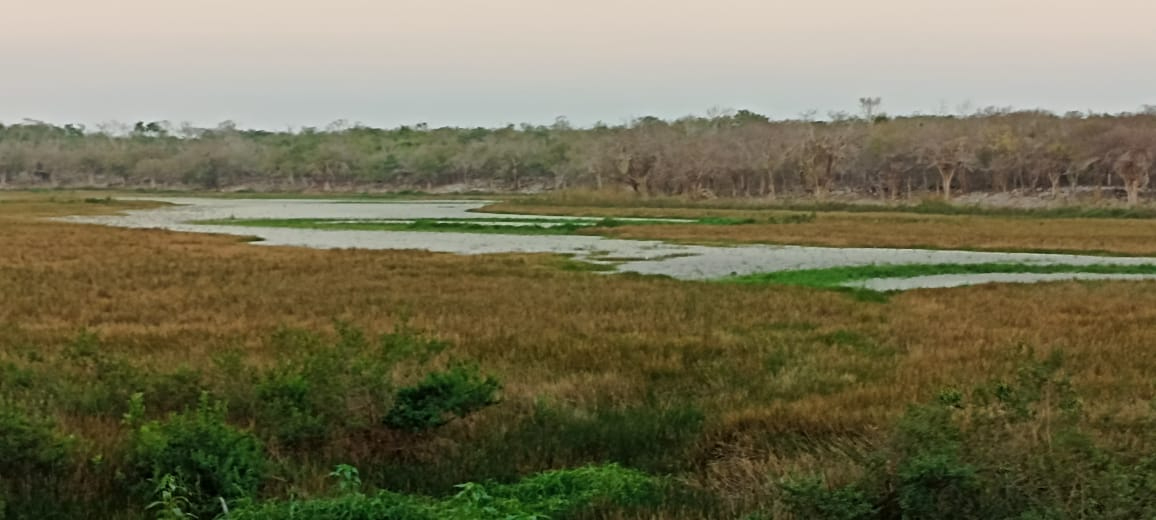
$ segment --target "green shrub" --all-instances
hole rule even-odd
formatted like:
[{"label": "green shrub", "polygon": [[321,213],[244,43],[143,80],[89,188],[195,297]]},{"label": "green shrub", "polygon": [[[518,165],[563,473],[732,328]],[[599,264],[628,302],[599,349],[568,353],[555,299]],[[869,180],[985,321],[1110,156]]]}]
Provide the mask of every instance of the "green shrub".
[{"label": "green shrub", "polygon": [[218,498],[231,499],[254,496],[263,479],[267,466],[260,442],[249,433],[237,429],[226,423],[224,403],[212,403],[207,394],[203,394],[197,408],[173,415],[163,422],[154,421],[140,426],[136,431],[130,463],[139,481],[159,482],[169,474],[187,489],[191,512],[210,519],[219,509]]},{"label": "green shrub", "polygon": [[69,441],[57,435],[49,421],[38,420],[7,406],[0,410],[0,467],[4,468],[4,472],[0,474],[0,478],[8,478],[24,475],[50,472],[66,464],[69,451]]},{"label": "green shrub", "polygon": [[56,433],[51,422],[36,419],[6,405],[0,411],[0,519],[11,513],[14,517],[38,517],[51,512],[58,499],[60,481],[69,467],[69,457],[72,451],[72,441]]},{"label": "green shrub", "polygon": [[[1066,518],[1156,518],[1156,456],[1151,455],[1156,444],[1156,433],[1143,437],[1128,451],[1115,451],[1099,446],[1086,428],[1087,422],[1070,381],[1061,371],[1061,357],[1054,355],[1043,360],[1027,359],[1011,381],[997,381],[976,389],[968,398],[956,390],[943,391],[934,402],[911,407],[897,424],[887,442],[863,463],[865,476],[849,488],[827,489],[820,479],[788,481],[784,486],[784,505],[799,518],[963,519],[974,518],[1013,518],[1039,520]],[[1143,423],[1149,432],[1156,431],[1156,415]],[[863,504],[875,505],[875,514],[866,513]]]},{"label": "green shrub", "polygon": [[380,424],[393,398],[393,373],[396,367],[407,363],[421,365],[446,347],[445,343],[423,337],[402,321],[392,332],[382,335],[375,344],[360,330],[342,322],[335,323],[336,339],[330,340],[308,332],[289,329],[280,330],[273,338],[271,346],[279,353],[277,365],[264,369],[246,372],[235,358],[222,358],[221,363],[235,374],[234,380],[246,379],[252,381],[243,386],[230,383],[230,394],[244,405],[245,417],[255,417],[263,436],[284,447],[299,448],[326,439],[333,433]]},{"label": "green shrub", "polygon": [[65,365],[61,367],[70,377],[60,380],[60,391],[63,408],[69,412],[116,418],[124,411],[123,407],[132,393],[144,390],[148,383],[144,372],[124,358],[111,354],[109,349],[102,345],[98,335],[83,330],[68,346],[64,353]]},{"label": "green shrub", "polygon": [[166,372],[153,375],[147,378],[146,382],[147,386],[139,390],[151,397],[150,404],[154,413],[163,413],[183,410],[197,404],[200,396],[205,390],[204,376],[199,370],[183,367],[173,372]]},{"label": "green shrub", "polygon": [[600,404],[592,410],[569,409],[540,403],[532,416],[507,442],[523,450],[535,452],[535,457],[548,464],[578,464],[596,462],[611,462],[646,471],[663,473],[687,469],[692,460],[689,448],[699,439],[705,419],[702,411],[690,406],[667,406],[656,404],[647,404],[622,408]]},{"label": "green shrub", "polygon": [[457,365],[445,371],[429,373],[420,383],[399,390],[392,408],[384,419],[385,424],[392,428],[414,431],[423,431],[443,425],[454,417],[464,417],[497,401],[497,395],[500,385],[497,380],[489,376],[483,377],[475,366]]},{"label": "green shrub", "polygon": [[511,520],[516,519],[569,518],[598,509],[627,509],[656,504],[665,486],[659,480],[639,472],[612,465],[545,472],[514,484],[502,485],[470,483],[459,485],[455,495],[438,501],[427,497],[387,492],[365,495],[355,491],[335,498],[297,501],[283,501],[255,504],[235,510],[231,517],[238,520],[288,520],[293,519],[340,520]]},{"label": "green shrub", "polygon": [[954,456],[942,453],[918,456],[903,462],[898,471],[898,503],[905,519],[957,519],[977,518],[978,513],[980,486],[975,468],[970,465],[962,463]]},{"label": "green shrub", "polygon": [[311,384],[303,374],[272,370],[263,376],[257,385],[257,394],[260,405],[257,410],[257,416],[260,424],[266,425],[275,439],[281,444],[296,447],[326,437],[332,422],[327,419],[324,413],[316,409],[312,400]]},{"label": "green shrub", "polygon": [[566,470],[548,471],[525,479],[515,484],[494,487],[490,494],[514,499],[524,504],[534,504],[542,514],[559,514],[563,511],[600,505],[612,505],[616,507],[642,507],[656,505],[661,500],[664,487],[660,481],[639,471],[625,468],[616,464],[608,464]]},{"label": "green shrub", "polygon": [[799,477],[785,480],[779,485],[784,493],[784,501],[790,511],[798,517],[819,520],[856,520],[873,518],[877,511],[867,494],[852,486],[830,488],[822,477]]}]

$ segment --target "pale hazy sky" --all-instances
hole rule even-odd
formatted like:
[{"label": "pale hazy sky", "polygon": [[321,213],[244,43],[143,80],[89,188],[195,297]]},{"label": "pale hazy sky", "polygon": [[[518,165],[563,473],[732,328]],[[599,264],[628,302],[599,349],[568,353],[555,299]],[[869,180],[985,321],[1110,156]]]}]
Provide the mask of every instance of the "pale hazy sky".
[{"label": "pale hazy sky", "polygon": [[633,116],[675,117],[718,107],[745,108],[789,118],[809,109],[854,111],[860,96],[882,96],[885,111],[936,113],[943,105],[953,112],[960,103],[1065,110],[1125,111],[1156,102],[1156,0],[219,0],[0,0],[0,121],[13,122],[25,117],[57,122],[165,120],[210,124],[230,118],[244,127],[322,126],[338,118],[383,127],[424,121],[434,125],[498,125],[510,122],[546,123],[563,114],[578,124],[619,123]]}]

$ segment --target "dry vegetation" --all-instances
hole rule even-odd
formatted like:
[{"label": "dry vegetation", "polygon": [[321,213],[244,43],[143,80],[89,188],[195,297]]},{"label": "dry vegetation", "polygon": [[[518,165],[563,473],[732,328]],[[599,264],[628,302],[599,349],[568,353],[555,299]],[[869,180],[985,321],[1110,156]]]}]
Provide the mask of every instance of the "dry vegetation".
[{"label": "dry vegetation", "polygon": [[861,114],[831,113],[827,120],[773,120],[751,111],[714,111],[707,117],[690,116],[671,121],[645,116],[621,125],[574,128],[562,117],[551,126],[528,125],[499,128],[428,128],[425,124],[382,130],[338,121],[326,129],[306,128],[296,132],[243,130],[228,121],[212,129],[158,122],[102,126],[97,132],[77,125],[56,126],[34,120],[0,128],[0,186],[51,187],[66,186],[283,190],[429,190],[442,186],[488,191],[581,187],[626,189],[641,195],[676,195],[694,198],[774,199],[782,196],[821,199],[844,193],[888,202],[934,196],[949,199],[970,193],[1013,194],[1056,201],[1085,198],[1124,200],[1132,207],[1146,197],[1156,154],[1156,108],[1114,115],[1073,112],[1062,116],[1045,112],[991,108],[957,115],[889,117],[879,112],[879,99],[862,99]]},{"label": "dry vegetation", "polygon": [[[214,373],[218,354],[241,347],[245,358],[257,365],[276,360],[267,338],[282,326],[329,332],[333,319],[345,320],[371,333],[389,331],[406,315],[411,325],[452,343],[445,356],[475,360],[504,383],[503,402],[435,434],[413,437],[352,433],[311,449],[323,455],[302,479],[319,479],[335,460],[366,468],[394,456],[425,462],[424,471],[449,471],[460,480],[487,477],[444,468],[469,450],[486,450],[485,433],[507,431],[532,419],[536,401],[543,400],[579,410],[693,407],[705,414],[704,430],[679,456],[679,476],[723,499],[723,512],[768,503],[777,492],[771,483],[794,471],[824,469],[837,481],[856,473],[845,456],[868,449],[908,404],[930,397],[944,387],[968,388],[1010,374],[1029,348],[1041,353],[1060,348],[1100,438],[1116,446],[1147,450],[1133,427],[1155,392],[1156,283],[1061,283],[1036,286],[1004,285],[903,293],[884,303],[861,303],[840,294],[802,288],[734,286],[563,271],[558,257],[521,255],[465,256],[404,251],[316,250],[252,246],[227,237],[53,223],[30,218],[49,214],[117,210],[123,203],[90,204],[34,199],[0,202],[0,364],[31,368],[55,366],[82,329],[98,334],[103,348],[156,371],[199,370],[212,382],[228,376]],[[860,245],[912,245],[1086,249],[1151,254],[1140,238],[1152,225],[1146,221],[1078,222],[870,215],[865,223],[840,215],[822,215],[815,224],[721,227],[712,239]],[[56,412],[59,427],[82,438],[91,457],[111,449],[124,437],[118,414]],[[532,445],[516,447],[520,473],[592,461],[543,455]],[[662,227],[663,236],[700,240],[702,235],[679,236],[678,227]],[[642,229],[622,228],[622,236],[640,236]],[[702,514],[668,511],[668,517]]]},{"label": "dry vegetation", "polygon": [[596,217],[626,216],[652,218],[713,218],[751,219],[755,223],[739,225],[703,225],[621,226],[595,229],[587,232],[618,238],[667,240],[691,243],[752,243],[844,247],[885,247],[1005,251],[1062,252],[1147,256],[1156,255],[1156,220],[1107,218],[1026,218],[1022,216],[946,215],[893,212],[851,212],[829,211],[816,212],[814,219],[806,222],[766,223],[801,212],[770,209],[728,209],[687,207],[651,208],[539,205],[520,203],[500,203],[485,207],[483,211],[545,215]]}]

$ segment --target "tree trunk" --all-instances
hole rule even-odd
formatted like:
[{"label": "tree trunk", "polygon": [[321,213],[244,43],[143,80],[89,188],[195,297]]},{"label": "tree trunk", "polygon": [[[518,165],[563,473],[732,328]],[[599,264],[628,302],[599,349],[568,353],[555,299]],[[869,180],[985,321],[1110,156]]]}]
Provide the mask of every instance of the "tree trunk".
[{"label": "tree trunk", "polygon": [[1077,196],[1078,182],[1079,180],[1077,175],[1073,174],[1068,175],[1069,184],[1068,197],[1074,200]]},{"label": "tree trunk", "polygon": [[942,193],[945,201],[950,201],[952,196],[951,193],[951,184],[957,170],[957,165],[951,164],[939,164],[937,167],[941,177],[942,187]]},{"label": "tree trunk", "polygon": [[894,172],[888,172],[886,179],[889,200],[894,201],[898,199],[901,188],[901,176]]},{"label": "tree trunk", "polygon": [[1141,181],[1137,179],[1130,178],[1126,180],[1125,186],[1127,193],[1127,202],[1129,207],[1135,207],[1139,201],[1139,196]]}]

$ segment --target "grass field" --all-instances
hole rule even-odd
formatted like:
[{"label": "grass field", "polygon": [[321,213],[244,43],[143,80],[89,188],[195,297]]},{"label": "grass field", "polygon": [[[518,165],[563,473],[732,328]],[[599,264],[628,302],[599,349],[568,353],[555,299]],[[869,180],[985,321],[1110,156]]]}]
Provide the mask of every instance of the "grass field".
[{"label": "grass field", "polygon": [[[304,229],[376,231],[466,232],[475,233],[525,235],[576,235],[580,230],[610,228],[626,225],[637,226],[651,226],[676,224],[667,220],[647,219],[622,220],[611,218],[587,219],[530,218],[478,219],[456,219],[452,218],[420,219],[405,221],[386,221],[367,219],[312,219],[306,218],[284,219],[233,219],[198,220],[195,224]],[[754,223],[754,219],[715,218],[705,217],[682,223],[688,225],[736,225]]]},{"label": "grass field", "polygon": [[1156,264],[1150,265],[1069,265],[1061,264],[1041,265],[1017,263],[985,263],[981,264],[932,264],[876,265],[784,271],[729,277],[723,282],[743,284],[794,285],[823,288],[837,288],[849,282],[880,278],[908,278],[933,275],[953,275],[1003,273],[1025,273],[1040,274],[1063,273],[1130,274],[1156,274]]},{"label": "grass field", "polygon": [[[901,293],[883,302],[863,302],[839,293],[801,286],[710,283],[596,274],[568,269],[565,258],[543,255],[460,256],[410,251],[319,250],[251,246],[231,237],[109,228],[39,220],[48,215],[110,212],[145,204],[1,194],[0,201],[0,403],[0,467],[21,469],[0,475],[0,504],[14,517],[156,517],[153,471],[174,452],[180,428],[218,437],[234,430],[258,439],[262,467],[250,499],[332,498],[330,472],[341,463],[358,468],[362,488],[412,495],[422,508],[443,507],[465,481],[483,483],[508,505],[539,503],[518,493],[584,497],[593,510],[548,509],[565,518],[882,518],[901,509],[910,518],[965,518],[979,511],[1059,511],[1055,517],[1131,517],[1153,510],[1144,475],[1156,446],[1151,399],[1156,395],[1156,282],[1124,282],[997,285]],[[871,215],[857,228],[848,215],[819,213],[815,223],[694,227],[697,233],[741,228],[731,240],[772,240],[775,229],[804,241],[984,247],[1015,246],[1151,254],[1144,220],[997,219],[977,216]],[[419,431],[396,426],[405,388],[448,388],[470,396],[488,386],[482,374],[501,388],[445,423]],[[666,481],[660,500],[647,502],[579,484],[541,484],[538,479],[570,479],[547,471],[614,463]],[[622,479],[635,489],[641,477],[607,470],[594,480]],[[221,427],[202,395],[228,404]],[[352,507],[352,494],[315,507]],[[861,501],[876,516],[852,516]],[[1051,352],[1062,352],[1063,365],[1049,361]],[[648,228],[621,227],[623,237]],[[963,237],[927,231],[959,229]],[[861,234],[872,226],[887,238]],[[166,419],[186,409],[206,411]],[[886,218],[914,219],[901,227]],[[664,235],[683,226],[661,225]]]},{"label": "grass field", "polygon": [[[608,229],[586,231],[614,238],[635,239],[659,239],[687,243],[712,244],[735,244],[752,243],[847,247],[876,247],[1021,252],[1101,254],[1105,255],[1156,256],[1156,244],[1150,238],[1156,235],[1156,219],[1072,217],[1042,217],[987,215],[951,215],[898,212],[839,211],[815,213],[815,218],[791,218],[804,213],[779,210],[698,208],[694,207],[646,208],[627,208],[615,206],[564,206],[501,203],[488,206],[480,211],[542,215],[596,217],[763,219],[744,226],[665,225],[660,228],[649,226],[621,226]],[[780,220],[767,222],[768,212]]]}]

